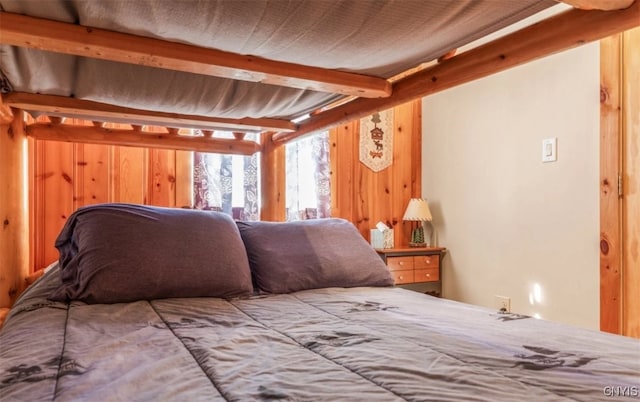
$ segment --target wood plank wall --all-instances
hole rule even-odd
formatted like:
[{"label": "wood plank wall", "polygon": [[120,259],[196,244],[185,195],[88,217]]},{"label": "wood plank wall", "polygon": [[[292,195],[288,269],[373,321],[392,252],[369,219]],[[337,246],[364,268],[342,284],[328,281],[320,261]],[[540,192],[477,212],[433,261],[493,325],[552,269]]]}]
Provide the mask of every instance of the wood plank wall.
[{"label": "wood plank wall", "polygon": [[[640,338],[640,252],[640,139],[640,75],[640,28],[636,28],[601,40],[601,134],[600,159],[601,179],[600,214],[601,218],[600,307],[600,318],[601,330]],[[619,195],[618,180],[622,181],[622,193]]]},{"label": "wood plank wall", "polygon": [[396,247],[408,247],[411,229],[410,224],[401,221],[410,198],[421,196],[421,101],[419,99],[394,108],[394,139],[393,164],[388,168],[380,172],[374,172],[359,162],[359,121],[353,121],[330,130],[331,195],[332,199],[331,216],[345,218],[354,223],[365,238],[370,241],[370,230],[374,228],[377,222],[382,221],[394,229],[394,242]]},{"label": "wood plank wall", "polygon": [[[49,141],[31,140],[29,149],[30,173],[31,249],[31,271],[42,269],[59,257],[54,245],[55,239],[70,214],[81,206],[107,202],[123,202],[172,207],[192,206],[192,152],[89,144],[77,144]],[[74,121],[73,123],[88,125],[92,122]],[[145,128],[145,131],[160,131],[160,128]]]},{"label": "wood plank wall", "polygon": [[[30,140],[31,245],[31,271],[41,269],[57,259],[58,254],[53,244],[68,216],[81,206],[105,202],[125,202],[179,207],[192,205],[192,152]],[[332,215],[350,220],[356,225],[365,238],[369,240],[369,231],[381,220],[395,229],[395,246],[407,246],[410,233],[410,225],[401,220],[410,197],[420,197],[421,169],[421,101],[417,100],[394,108],[394,146],[393,165],[379,173],[374,173],[358,161],[358,142],[359,120],[331,130],[332,202]],[[267,214],[262,219],[283,220],[284,214]],[[283,197],[277,197],[275,208],[284,206]],[[265,157],[265,162],[277,165],[274,159]],[[275,184],[263,179],[263,184],[270,188]],[[74,121],[73,123],[91,125],[91,122]],[[277,160],[285,158],[281,151]],[[272,169],[273,165],[262,167]]]}]

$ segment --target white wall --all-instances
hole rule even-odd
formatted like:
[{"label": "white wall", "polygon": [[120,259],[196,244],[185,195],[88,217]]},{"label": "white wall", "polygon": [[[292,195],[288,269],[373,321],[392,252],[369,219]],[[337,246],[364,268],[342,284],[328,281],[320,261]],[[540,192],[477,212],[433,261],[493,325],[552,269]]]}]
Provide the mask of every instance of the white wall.
[{"label": "white wall", "polygon": [[[512,311],[595,329],[599,328],[599,60],[599,45],[595,43],[564,52],[423,99],[423,197],[429,199],[440,245],[449,248],[443,267],[443,295],[448,298],[491,307],[495,306],[494,294],[511,297]],[[557,136],[558,160],[552,163],[541,163],[542,139]]]}]

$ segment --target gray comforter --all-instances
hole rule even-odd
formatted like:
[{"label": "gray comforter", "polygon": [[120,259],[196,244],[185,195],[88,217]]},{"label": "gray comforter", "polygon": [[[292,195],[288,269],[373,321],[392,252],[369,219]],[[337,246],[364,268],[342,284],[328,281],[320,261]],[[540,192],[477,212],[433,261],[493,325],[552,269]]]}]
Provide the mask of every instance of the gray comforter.
[{"label": "gray comforter", "polygon": [[59,279],[55,270],[48,273],[21,297],[0,333],[0,400],[5,401],[198,401],[250,401],[255,400],[276,401],[599,401],[615,395],[614,400],[637,400],[640,375],[640,341],[513,314],[500,314],[486,309],[432,297],[398,288],[330,288],[230,300],[211,298],[170,299],[106,305],[50,302],[46,297]]}]

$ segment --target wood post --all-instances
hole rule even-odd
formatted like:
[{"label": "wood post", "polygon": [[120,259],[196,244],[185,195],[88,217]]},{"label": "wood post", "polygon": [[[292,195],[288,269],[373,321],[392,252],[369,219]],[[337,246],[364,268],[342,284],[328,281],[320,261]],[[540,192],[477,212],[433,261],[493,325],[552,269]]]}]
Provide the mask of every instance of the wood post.
[{"label": "wood post", "polygon": [[640,77],[638,73],[640,69],[640,27],[621,33],[623,42],[622,51],[623,64],[622,75],[623,86],[622,95],[622,140],[623,148],[622,179],[623,189],[622,208],[623,212],[622,229],[622,238],[623,256],[622,261],[623,293],[622,304],[623,316],[622,335],[640,338],[640,271],[640,143]]},{"label": "wood post", "polygon": [[640,296],[637,289],[640,284],[640,257],[637,251],[640,238],[640,163],[640,118],[637,112],[640,105],[640,83],[637,72],[640,67],[640,58],[637,50],[640,45],[640,27],[605,39],[601,41],[601,70],[600,199],[600,330],[640,338]]},{"label": "wood post", "polygon": [[272,137],[273,133],[268,133],[263,136],[263,151],[261,157],[261,208],[260,219],[267,221],[284,221],[286,218],[286,204],[285,195],[286,191],[285,172],[285,147],[282,145],[277,145],[272,142]]},{"label": "wood post", "polygon": [[618,191],[618,179],[620,172],[620,79],[619,72],[621,67],[620,40],[620,35],[615,35],[601,41],[600,48],[600,70],[601,74],[600,95],[600,251],[600,330],[620,334],[621,330],[621,257],[620,228],[621,210],[620,198]]},{"label": "wood post", "polygon": [[17,110],[13,110],[13,120],[9,122],[7,118],[0,122],[0,160],[2,164],[0,171],[0,229],[0,307],[9,307],[14,303],[17,296],[24,288],[24,282],[29,272],[29,223],[28,200],[28,167],[27,163],[28,151],[28,144],[25,129],[24,112]]}]

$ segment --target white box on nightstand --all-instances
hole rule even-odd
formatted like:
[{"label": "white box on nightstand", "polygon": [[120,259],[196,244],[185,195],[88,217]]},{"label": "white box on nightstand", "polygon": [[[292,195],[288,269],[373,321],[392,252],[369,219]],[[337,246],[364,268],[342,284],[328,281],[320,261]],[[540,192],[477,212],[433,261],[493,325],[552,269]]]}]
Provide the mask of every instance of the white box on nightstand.
[{"label": "white box on nightstand", "polygon": [[374,248],[379,249],[383,249],[394,248],[394,233],[393,229],[387,229],[383,231],[376,229],[372,229],[370,232],[371,244]]}]

